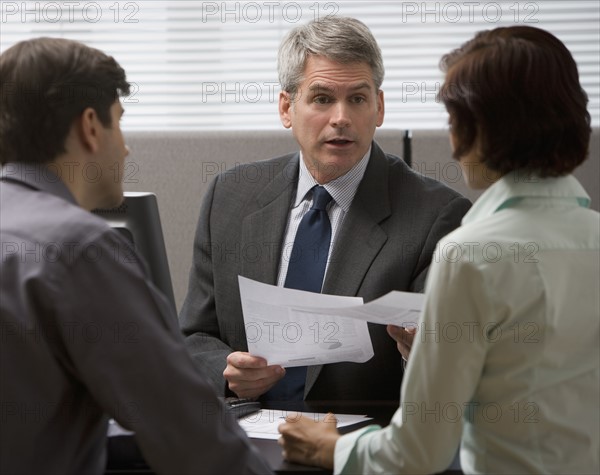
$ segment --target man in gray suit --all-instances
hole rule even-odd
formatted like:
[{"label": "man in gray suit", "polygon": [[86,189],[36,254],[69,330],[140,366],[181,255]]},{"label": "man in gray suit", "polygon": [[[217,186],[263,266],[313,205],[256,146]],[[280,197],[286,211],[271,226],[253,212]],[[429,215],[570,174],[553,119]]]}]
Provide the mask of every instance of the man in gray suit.
[{"label": "man in gray suit", "polygon": [[[380,49],[367,27],[355,19],[330,17],[295,28],[284,39],[279,50],[278,67],[282,90],[279,100],[279,114],[284,127],[291,128],[301,151],[251,165],[251,175],[244,164],[223,174],[214,181],[205,198],[198,223],[189,288],[180,316],[188,350],[222,393],[273,401],[267,395],[285,382],[286,370],[248,353],[237,280],[239,275],[271,284],[285,285],[294,237],[301,221],[313,202],[313,187],[321,184],[333,198],[327,207],[332,235],[322,293],[362,297],[367,302],[394,290],[421,292],[436,242],[460,224],[460,220],[470,206],[469,201],[440,183],[415,173],[399,158],[384,153],[373,140],[375,129],[382,124],[384,116],[383,79],[384,72]],[[403,361],[383,325],[369,325],[375,356],[366,363],[342,363],[308,367],[299,398],[311,401],[388,401],[398,405]]]}]

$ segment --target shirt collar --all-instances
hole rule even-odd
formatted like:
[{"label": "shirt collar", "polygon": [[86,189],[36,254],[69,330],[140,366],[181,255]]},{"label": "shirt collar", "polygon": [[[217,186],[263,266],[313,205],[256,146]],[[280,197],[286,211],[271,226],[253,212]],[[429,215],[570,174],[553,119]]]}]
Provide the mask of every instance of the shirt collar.
[{"label": "shirt collar", "polygon": [[461,221],[463,225],[489,216],[503,209],[515,206],[524,199],[533,198],[562,201],[566,203],[570,202],[580,207],[589,208],[591,200],[589,196],[577,179],[571,175],[559,177],[542,178],[535,175],[525,174],[519,171],[514,171],[505,175],[489,187],[477,200]]},{"label": "shirt collar", "polygon": [[75,198],[66,186],[60,176],[62,170],[53,163],[42,164],[32,163],[18,163],[12,162],[4,165],[0,171],[0,179],[3,181],[9,181],[22,184],[36,190],[46,192],[59,197],[73,204],[77,205]]},{"label": "shirt collar", "polygon": [[[332,197],[335,202],[344,212],[348,212],[354,196],[363,177],[370,158],[372,146],[367,152],[360,161],[345,174],[328,183],[323,185]],[[315,186],[319,185],[318,183],[310,173],[303,159],[302,152],[300,152],[299,178],[296,198],[294,204],[294,208],[300,205],[305,198],[308,192]]]}]

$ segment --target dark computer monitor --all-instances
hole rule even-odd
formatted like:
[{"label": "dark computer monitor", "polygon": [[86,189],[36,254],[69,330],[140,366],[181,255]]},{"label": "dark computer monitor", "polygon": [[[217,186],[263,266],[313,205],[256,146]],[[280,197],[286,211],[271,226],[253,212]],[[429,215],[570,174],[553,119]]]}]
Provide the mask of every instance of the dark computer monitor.
[{"label": "dark computer monitor", "polygon": [[128,239],[143,258],[147,262],[152,282],[165,295],[172,306],[174,312],[177,312],[166,252],[157,202],[156,195],[150,192],[124,192],[124,202],[119,207],[111,209],[97,209],[93,212],[107,221],[109,225]]}]

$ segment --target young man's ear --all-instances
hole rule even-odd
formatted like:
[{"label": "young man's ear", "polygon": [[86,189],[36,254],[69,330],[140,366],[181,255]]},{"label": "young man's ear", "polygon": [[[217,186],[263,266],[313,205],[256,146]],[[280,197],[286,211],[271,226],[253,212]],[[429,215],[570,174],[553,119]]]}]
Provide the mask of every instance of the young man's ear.
[{"label": "young man's ear", "polygon": [[94,108],[89,107],[85,109],[77,120],[77,125],[78,133],[82,146],[92,153],[94,153],[98,151],[100,143],[99,141],[102,124]]}]

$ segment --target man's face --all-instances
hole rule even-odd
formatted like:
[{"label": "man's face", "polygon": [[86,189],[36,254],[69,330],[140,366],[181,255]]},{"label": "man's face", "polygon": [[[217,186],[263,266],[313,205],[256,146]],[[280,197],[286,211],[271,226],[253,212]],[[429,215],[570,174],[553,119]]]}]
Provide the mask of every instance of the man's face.
[{"label": "man's face", "polygon": [[280,94],[279,105],[280,117],[284,127],[291,129],[300,146],[305,164],[318,183],[324,184],[345,174],[365,155],[371,144],[376,128],[383,123],[384,113],[383,91],[376,91],[370,66],[365,63],[342,64],[319,56],[310,56],[305,65],[304,78],[294,99],[286,91]]},{"label": "man's face", "polygon": [[103,203],[100,207],[105,208],[111,208],[119,205],[123,200],[123,191],[122,184],[125,158],[129,153],[129,149],[126,147],[120,126],[120,120],[124,111],[119,99],[111,107],[110,111],[111,117],[111,125],[102,129],[101,147],[98,155],[99,165],[102,171],[101,178],[97,189],[99,201]]}]

